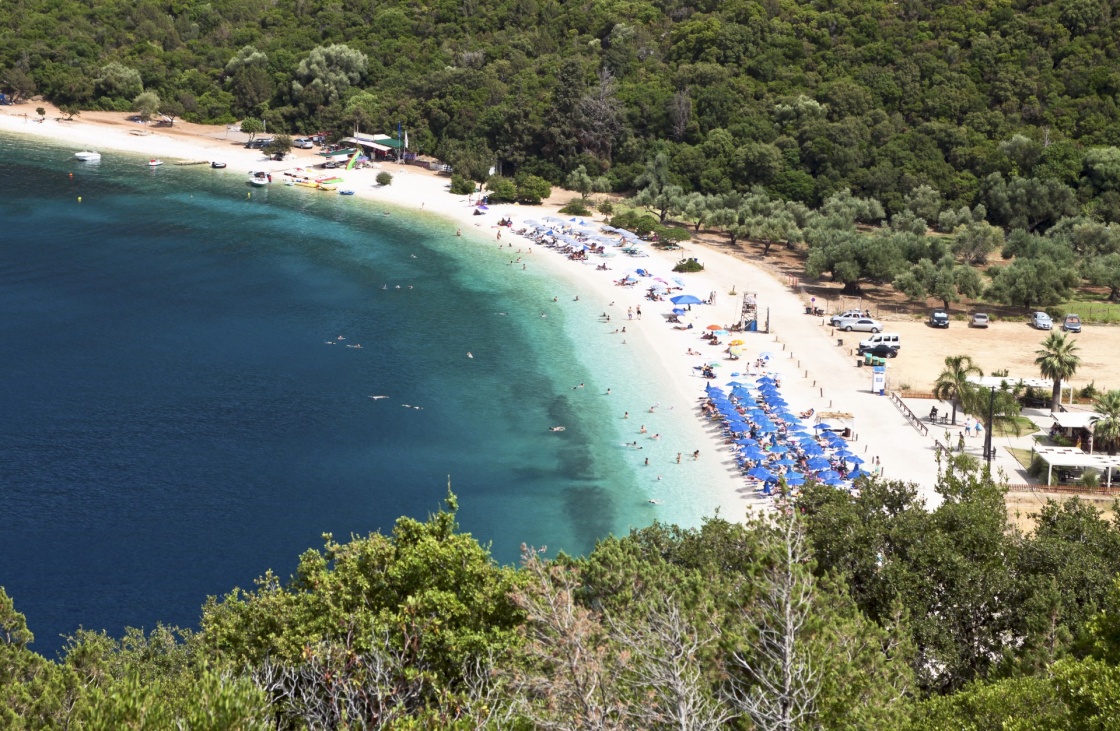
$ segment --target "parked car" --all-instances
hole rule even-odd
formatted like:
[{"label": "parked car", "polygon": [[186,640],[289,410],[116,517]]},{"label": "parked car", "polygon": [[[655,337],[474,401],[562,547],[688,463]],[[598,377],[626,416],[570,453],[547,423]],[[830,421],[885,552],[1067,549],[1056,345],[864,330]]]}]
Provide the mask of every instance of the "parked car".
[{"label": "parked car", "polygon": [[870,355],[882,358],[896,358],[900,350],[889,343],[884,342],[878,343],[866,348],[860,347],[860,355]]},{"label": "parked car", "polygon": [[929,317],[929,326],[936,328],[948,328],[950,323],[949,316],[945,310],[939,309],[932,311]]},{"label": "parked car", "polygon": [[838,326],[839,322],[844,319],[851,318],[857,318],[864,317],[864,313],[862,310],[854,309],[850,309],[830,317],[830,324],[834,327]]},{"label": "parked car", "polygon": [[303,138],[297,138],[292,141],[292,147],[300,149],[311,149],[315,146],[311,139]]},{"label": "parked car", "polygon": [[1052,321],[1050,317],[1047,313],[1039,311],[1032,313],[1030,323],[1034,328],[1042,330],[1050,330],[1052,327]]},{"label": "parked car", "polygon": [[269,145],[273,142],[273,138],[258,137],[245,144],[245,147],[249,149],[261,149]]},{"label": "parked car", "polygon": [[1076,333],[1081,333],[1081,321],[1079,315],[1075,314],[1067,314],[1065,317],[1062,325],[1062,329],[1067,332]]},{"label": "parked car", "polygon": [[987,328],[989,325],[989,316],[985,313],[974,313],[971,318],[970,323],[970,327],[979,328]]},{"label": "parked car", "polygon": [[865,317],[851,317],[840,320],[836,327],[846,332],[857,331],[863,331],[877,333],[882,330],[882,323],[873,319]]}]

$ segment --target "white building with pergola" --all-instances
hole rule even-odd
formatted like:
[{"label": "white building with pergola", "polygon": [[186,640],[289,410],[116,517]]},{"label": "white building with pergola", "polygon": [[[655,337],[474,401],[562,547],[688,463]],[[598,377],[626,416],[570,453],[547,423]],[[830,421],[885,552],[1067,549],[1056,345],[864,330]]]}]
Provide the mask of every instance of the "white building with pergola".
[{"label": "white building with pergola", "polygon": [[1098,470],[1105,478],[1105,483],[1107,487],[1111,488],[1113,473],[1120,468],[1120,455],[1112,456],[1105,454],[1091,454],[1073,447],[1058,447],[1040,446],[1034,448],[1033,454],[1038,455],[1047,466],[1047,475],[1046,484],[1051,484],[1054,468],[1063,468],[1084,470],[1089,469]]}]

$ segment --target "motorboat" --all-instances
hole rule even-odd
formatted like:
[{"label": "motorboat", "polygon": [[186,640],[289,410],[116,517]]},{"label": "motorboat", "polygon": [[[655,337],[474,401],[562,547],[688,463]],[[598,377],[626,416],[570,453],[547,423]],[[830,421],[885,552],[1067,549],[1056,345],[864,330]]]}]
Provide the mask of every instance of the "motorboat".
[{"label": "motorboat", "polygon": [[164,163],[160,160],[154,158],[149,160],[148,167],[153,168],[161,166]]},{"label": "motorboat", "polygon": [[250,172],[249,182],[253,185],[258,186],[267,186],[271,181],[271,176],[267,172],[261,171]]},{"label": "motorboat", "polygon": [[356,191],[349,189],[343,189],[339,191],[340,196],[341,195],[348,196],[354,195]]},{"label": "motorboat", "polygon": [[224,162],[216,161],[212,161],[210,164],[212,168],[217,169],[222,169],[227,167],[227,164]]},{"label": "motorboat", "polygon": [[79,160],[85,162],[96,162],[100,161],[101,157],[100,153],[95,151],[85,150],[74,153],[74,157]]}]

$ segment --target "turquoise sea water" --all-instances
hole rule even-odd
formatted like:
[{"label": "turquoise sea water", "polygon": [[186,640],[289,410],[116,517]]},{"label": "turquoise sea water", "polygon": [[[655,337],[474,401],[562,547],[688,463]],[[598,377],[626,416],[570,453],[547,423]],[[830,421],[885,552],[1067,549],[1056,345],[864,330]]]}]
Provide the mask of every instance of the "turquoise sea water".
[{"label": "turquoise sea water", "polygon": [[[249,190],[240,174],[168,166],[149,172],[137,158],[106,153],[100,166],[74,162],[70,151],[0,139],[0,567],[0,579],[37,636],[36,649],[49,652],[80,625],[119,634],[125,626],[194,625],[205,596],[245,585],[269,568],[287,577],[301,551],[321,544],[320,536],[387,531],[400,514],[421,518],[441,505],[449,478],[461,503],[460,522],[503,562],[516,562],[521,542],[582,554],[600,537],[651,522],[651,475],[640,468],[644,453],[621,449],[635,425],[619,419],[620,397],[645,398],[640,368],[602,368],[595,355],[608,336],[584,331],[595,304],[551,302],[562,283],[544,271],[517,272],[492,242],[455,237],[452,223],[349,199],[283,186]],[[668,443],[656,458],[665,463],[676,446]]]}]

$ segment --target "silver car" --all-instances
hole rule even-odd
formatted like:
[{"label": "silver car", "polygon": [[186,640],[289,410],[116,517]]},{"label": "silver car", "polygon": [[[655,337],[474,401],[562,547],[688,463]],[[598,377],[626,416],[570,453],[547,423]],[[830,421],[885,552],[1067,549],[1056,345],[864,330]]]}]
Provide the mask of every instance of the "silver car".
[{"label": "silver car", "polygon": [[865,317],[850,317],[842,319],[837,323],[836,327],[841,330],[848,332],[855,331],[862,331],[874,333],[880,333],[883,327],[881,322]]},{"label": "silver car", "polygon": [[1030,322],[1033,327],[1040,330],[1051,330],[1052,326],[1052,321],[1049,315],[1044,312],[1039,311],[1032,313]]},{"label": "silver car", "polygon": [[864,312],[861,310],[855,309],[852,309],[830,316],[830,324],[834,327],[838,326],[841,320],[852,318],[859,318],[864,317]]}]

